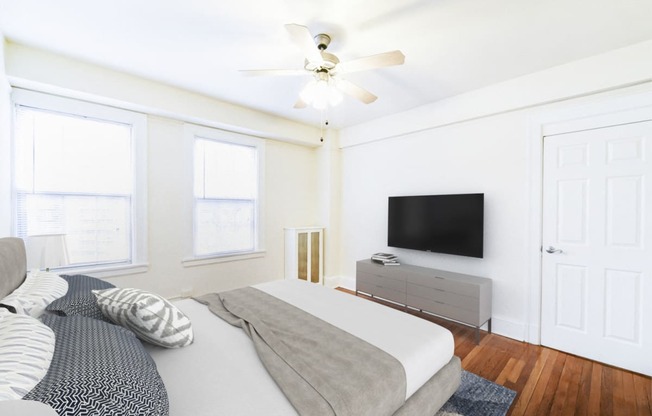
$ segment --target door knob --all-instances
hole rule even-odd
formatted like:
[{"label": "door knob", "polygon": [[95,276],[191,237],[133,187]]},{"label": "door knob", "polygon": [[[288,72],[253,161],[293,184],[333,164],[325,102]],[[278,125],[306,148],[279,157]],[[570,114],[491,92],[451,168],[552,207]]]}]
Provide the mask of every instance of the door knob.
[{"label": "door knob", "polygon": [[545,249],[546,252],[551,254],[558,253],[563,253],[563,250],[554,248],[553,246],[549,246],[549,247]]}]

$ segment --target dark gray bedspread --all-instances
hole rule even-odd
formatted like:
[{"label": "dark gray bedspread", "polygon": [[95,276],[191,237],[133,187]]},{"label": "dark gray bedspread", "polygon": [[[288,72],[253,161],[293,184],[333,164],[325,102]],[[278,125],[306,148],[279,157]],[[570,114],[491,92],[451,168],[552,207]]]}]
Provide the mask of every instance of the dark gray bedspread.
[{"label": "dark gray bedspread", "polygon": [[260,358],[270,374],[300,415],[377,416],[394,414],[405,402],[406,388],[406,378],[404,369],[398,360],[374,346],[285,302],[255,288],[247,287],[226,292],[209,294],[195,299],[207,305],[212,312],[231,324],[242,328],[253,341]]}]

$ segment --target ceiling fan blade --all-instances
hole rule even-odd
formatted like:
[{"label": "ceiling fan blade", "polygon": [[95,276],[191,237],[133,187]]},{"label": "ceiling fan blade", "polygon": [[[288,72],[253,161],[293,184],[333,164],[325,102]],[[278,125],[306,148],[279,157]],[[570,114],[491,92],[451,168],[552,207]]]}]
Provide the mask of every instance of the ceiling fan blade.
[{"label": "ceiling fan blade", "polygon": [[337,80],[336,87],[343,92],[357,99],[366,104],[369,104],[375,101],[378,97],[366,90],[349,81],[342,79]]},{"label": "ceiling fan blade", "polygon": [[306,26],[295,24],[286,24],[285,26],[293,42],[300,48],[307,60],[311,63],[321,64],[322,60],[322,57],[320,52],[315,43],[314,39],[309,30]]},{"label": "ceiling fan blade", "polygon": [[405,61],[405,57],[401,51],[397,50],[383,53],[360,58],[350,61],[338,64],[337,69],[337,73],[348,73],[368,70],[383,67],[398,65],[402,65]]},{"label": "ceiling fan blade", "polygon": [[303,69],[297,69],[299,70],[291,69],[265,69],[261,70],[239,70],[239,72],[246,76],[288,76],[305,75],[309,75],[310,73]]},{"label": "ceiling fan blade", "polygon": [[293,107],[296,109],[302,109],[307,107],[309,105],[300,98],[298,98],[298,99],[294,105]]}]

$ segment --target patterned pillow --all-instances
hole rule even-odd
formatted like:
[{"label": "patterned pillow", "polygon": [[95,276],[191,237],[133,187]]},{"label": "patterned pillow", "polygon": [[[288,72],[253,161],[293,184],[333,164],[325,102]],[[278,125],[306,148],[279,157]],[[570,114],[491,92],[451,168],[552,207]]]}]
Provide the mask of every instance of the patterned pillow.
[{"label": "patterned pillow", "polygon": [[10,294],[4,298],[0,300],[1,304],[12,306],[16,309],[16,313],[28,315],[38,318],[50,303],[66,294],[68,290],[68,283],[57,274],[41,271],[28,272],[24,282]]},{"label": "patterned pillow", "polygon": [[0,313],[0,400],[20,399],[36,386],[45,376],[50,366],[55,348],[55,336],[52,330],[38,320],[26,315],[13,314],[3,309]]},{"label": "patterned pillow", "polygon": [[39,401],[49,405],[60,415],[135,415],[150,416],[169,415],[169,406],[167,392],[153,361],[140,342],[131,331],[109,323],[81,316],[63,317],[47,313],[42,319],[56,334],[56,347],[50,368],[43,380],[24,396],[24,400]]},{"label": "patterned pillow", "polygon": [[65,296],[55,300],[45,309],[60,316],[73,316],[78,315],[110,322],[102,313],[97,304],[96,299],[91,290],[98,290],[110,288],[114,288],[114,285],[105,281],[90,276],[82,275],[61,275],[61,277],[68,282],[68,291]]},{"label": "patterned pillow", "polygon": [[176,307],[160,296],[138,289],[115,289],[97,290],[93,291],[97,298],[97,302],[104,315],[116,323],[132,330],[141,339],[153,344],[168,348],[179,348],[192,344],[194,336],[190,320]]}]

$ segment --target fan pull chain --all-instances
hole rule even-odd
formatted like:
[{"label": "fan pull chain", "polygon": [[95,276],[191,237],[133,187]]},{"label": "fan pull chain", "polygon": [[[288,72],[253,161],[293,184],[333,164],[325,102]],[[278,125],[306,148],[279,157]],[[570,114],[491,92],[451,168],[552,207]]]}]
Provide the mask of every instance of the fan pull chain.
[{"label": "fan pull chain", "polygon": [[327,112],[327,109],[322,109],[320,112],[320,142],[324,143],[324,126],[326,126],[326,129],[329,124],[329,122],[327,118],[327,113],[325,117],[325,113]]},{"label": "fan pull chain", "polygon": [[324,143],[323,142],[324,140],[323,136],[324,134],[323,135],[324,128],[323,130],[324,120],[324,111],[323,108],[320,112],[320,142]]}]

